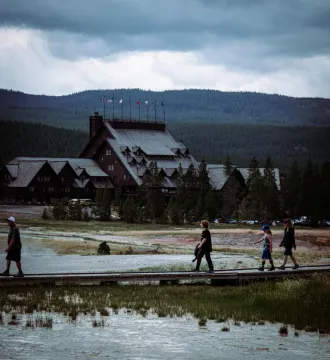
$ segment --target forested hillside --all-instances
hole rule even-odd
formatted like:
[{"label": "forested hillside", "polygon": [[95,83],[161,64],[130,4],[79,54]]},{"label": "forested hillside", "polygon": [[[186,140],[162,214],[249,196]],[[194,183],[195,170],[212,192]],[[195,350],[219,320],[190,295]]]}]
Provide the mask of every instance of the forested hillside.
[{"label": "forested hillside", "polygon": [[[236,166],[247,167],[251,158],[255,156],[262,166],[266,156],[270,156],[275,166],[285,172],[295,158],[301,165],[305,165],[310,157],[315,164],[319,164],[329,160],[330,148],[330,127],[291,127],[259,125],[217,124],[178,123],[169,125],[168,129],[176,140],[183,141],[197,160],[205,159],[209,163],[223,163],[228,154]],[[21,122],[0,121],[0,161],[8,162],[15,157],[20,156],[76,156],[81,152],[88,140],[88,133],[79,131],[57,128],[40,124],[33,124]],[[88,125],[88,118],[84,118],[84,123]]]},{"label": "forested hillside", "polygon": [[0,165],[9,161],[18,156],[36,156],[59,157],[73,157],[78,155],[86,144],[88,140],[88,134],[80,131],[64,129],[38,124],[31,124],[22,122],[0,121]]},{"label": "forested hillside", "polygon": [[[252,124],[297,126],[295,125],[309,125],[330,126],[330,100],[317,98],[298,98],[276,95],[246,92],[224,92],[212,90],[175,90],[160,92],[147,91],[136,89],[119,89],[115,90],[91,90],[64,96],[58,96],[32,95],[14,91],[0,90],[0,118],[8,120],[38,122],[56,126],[86,130],[87,128],[86,118],[96,110],[103,114],[103,104],[101,98],[108,100],[114,96],[115,111],[115,117],[121,118],[121,109],[119,101],[123,97],[123,118],[129,118],[129,97],[131,97],[131,118],[138,118],[138,106],[137,102],[140,98],[140,111],[141,119],[149,118],[150,120],[155,118],[155,107],[151,104],[156,101],[156,116],[157,120],[163,120],[164,115],[163,111],[166,110],[166,121],[171,124],[184,122]],[[113,104],[106,102],[106,117],[111,118],[113,114]],[[163,101],[165,106],[160,106]],[[144,104],[148,100],[148,105]]]}]

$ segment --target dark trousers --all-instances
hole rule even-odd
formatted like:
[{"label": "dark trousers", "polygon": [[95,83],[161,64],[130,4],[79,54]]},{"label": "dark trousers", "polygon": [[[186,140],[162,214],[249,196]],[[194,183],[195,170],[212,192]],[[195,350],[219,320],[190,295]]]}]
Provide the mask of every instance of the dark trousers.
[{"label": "dark trousers", "polygon": [[205,251],[201,249],[199,252],[197,257],[196,270],[199,270],[200,268],[201,262],[204,255],[208,265],[210,271],[212,271],[214,270],[213,265],[211,258],[210,253],[209,251]]}]

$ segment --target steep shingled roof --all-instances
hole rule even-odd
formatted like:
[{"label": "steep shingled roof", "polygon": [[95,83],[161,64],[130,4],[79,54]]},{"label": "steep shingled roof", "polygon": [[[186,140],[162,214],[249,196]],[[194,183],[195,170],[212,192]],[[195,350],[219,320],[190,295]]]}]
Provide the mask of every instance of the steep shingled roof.
[{"label": "steep shingled roof", "polygon": [[25,161],[21,163],[18,164],[18,169],[17,178],[8,185],[10,187],[27,187],[40,170],[46,163],[46,161],[42,161],[38,160],[40,161]]},{"label": "steep shingled roof", "polygon": [[8,185],[10,187],[27,187],[32,180],[37,174],[43,166],[47,163],[51,166],[55,173],[58,174],[65,165],[68,162],[78,176],[85,170],[88,175],[92,177],[108,177],[108,175],[100,169],[98,165],[95,161],[90,159],[74,158],[66,158],[26,157],[17,157],[10,162],[6,167],[12,169],[17,166],[17,178]]}]

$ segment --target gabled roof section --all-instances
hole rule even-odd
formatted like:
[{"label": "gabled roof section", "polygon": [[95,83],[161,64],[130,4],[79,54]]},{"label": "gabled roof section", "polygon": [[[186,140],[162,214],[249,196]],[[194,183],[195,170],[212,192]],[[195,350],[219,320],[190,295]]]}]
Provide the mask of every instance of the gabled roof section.
[{"label": "gabled roof section", "polygon": [[126,157],[121,153],[120,148],[121,145],[117,143],[118,142],[114,139],[108,138],[107,141],[112,148],[116,153],[117,157],[119,158],[122,163],[126,168],[129,173],[136,182],[138,184],[142,183],[141,182],[141,180],[138,175],[134,171],[130,165]]},{"label": "gabled roof section", "polygon": [[208,173],[210,181],[213,186],[215,190],[221,190],[227,181],[229,177],[227,174],[226,176],[224,171],[225,167],[221,164],[217,165],[215,164],[211,164],[207,166]]},{"label": "gabled roof section", "polygon": [[110,179],[93,179],[92,182],[95,188],[114,188],[113,184],[111,183]]},{"label": "gabled roof section", "polygon": [[172,177],[177,171],[177,169],[175,168],[165,168],[164,170],[166,174],[168,177]]},{"label": "gabled roof section", "polygon": [[60,173],[60,172],[68,162],[66,161],[51,161],[49,162],[51,166],[57,175],[58,174]]},{"label": "gabled roof section", "polygon": [[127,152],[125,151],[131,152],[128,146],[120,146],[120,151],[123,152]]},{"label": "gabled roof section", "polygon": [[77,175],[77,177],[81,175],[84,170],[87,174],[92,177],[108,177],[108,175],[100,169],[98,165],[95,161],[90,159],[74,158],[47,158],[35,157],[37,158],[29,157],[18,157],[11,161],[6,167],[12,169],[17,168],[17,177],[14,181],[9,184],[10,187],[24,187],[28,186],[31,181],[45,164],[48,164],[57,175],[65,165],[69,164]]},{"label": "gabled roof section", "polygon": [[10,187],[27,187],[33,179],[38,173],[41,169],[46,163],[46,161],[25,161],[23,162],[18,164],[18,171],[16,180],[15,180],[8,185]]},{"label": "gabled roof section", "polygon": [[144,175],[148,170],[148,169],[146,166],[144,167],[137,168],[137,175],[140,176],[144,176]]},{"label": "gabled roof section", "polygon": [[5,165],[5,166],[10,174],[13,178],[17,178],[18,174],[18,170],[19,166],[18,164],[14,164],[10,165]]},{"label": "gabled roof section", "polygon": [[139,149],[143,151],[148,156],[156,155],[169,156],[173,156],[172,148],[180,148],[185,147],[177,143],[165,128],[165,130],[160,130],[123,128],[119,128],[113,129],[109,123],[108,128],[120,146],[126,146],[132,149],[133,153],[136,153]]}]

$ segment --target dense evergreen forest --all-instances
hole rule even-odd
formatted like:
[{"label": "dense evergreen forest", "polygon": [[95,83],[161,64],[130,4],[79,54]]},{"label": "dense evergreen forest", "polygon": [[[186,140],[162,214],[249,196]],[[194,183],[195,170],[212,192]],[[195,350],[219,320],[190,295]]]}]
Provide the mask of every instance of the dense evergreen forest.
[{"label": "dense evergreen forest", "polygon": [[[226,156],[229,155],[234,165],[241,167],[248,167],[249,162],[254,156],[262,161],[269,155],[272,159],[274,166],[285,172],[295,158],[299,165],[305,165],[310,158],[317,165],[329,160],[330,148],[330,127],[292,127],[261,125],[217,124],[175,123],[168,126],[170,132],[176,140],[183,141],[197,160],[205,159],[209,163],[224,163]],[[88,141],[88,134],[82,131],[57,128],[41,124],[33,124],[21,122],[0,121],[0,161],[7,162],[18,156],[77,156]],[[88,125],[88,117],[83,120]]]},{"label": "dense evergreen forest", "polygon": [[0,165],[6,163],[16,157],[21,156],[28,156],[67,157],[73,157],[78,155],[87,143],[88,139],[87,133],[75,130],[63,129],[40,124],[33,124],[21,122],[13,122],[0,120]]},{"label": "dense evergreen forest", "polygon": [[[141,119],[154,119],[163,120],[166,109],[166,120],[169,124],[178,123],[224,123],[299,126],[306,125],[330,126],[330,100],[319,98],[296,98],[278,95],[247,92],[226,92],[211,90],[174,90],[159,92],[148,91],[137,89],[116,89],[112,90],[90,90],[63,96],[30,95],[21,92],[5,90],[0,90],[0,118],[8,120],[15,120],[31,122],[39,122],[50,125],[83,130],[87,130],[86,118],[96,110],[103,114],[104,107],[101,98],[105,98],[106,117],[110,119],[113,115],[113,103],[115,117],[121,118],[121,107],[118,102],[123,97],[123,118],[129,118],[130,112],[129,100],[131,97],[131,114],[132,118],[138,119],[138,105],[136,101],[140,100],[140,113]],[[106,102],[114,96],[114,103]],[[148,105],[144,104],[148,100]]]}]

